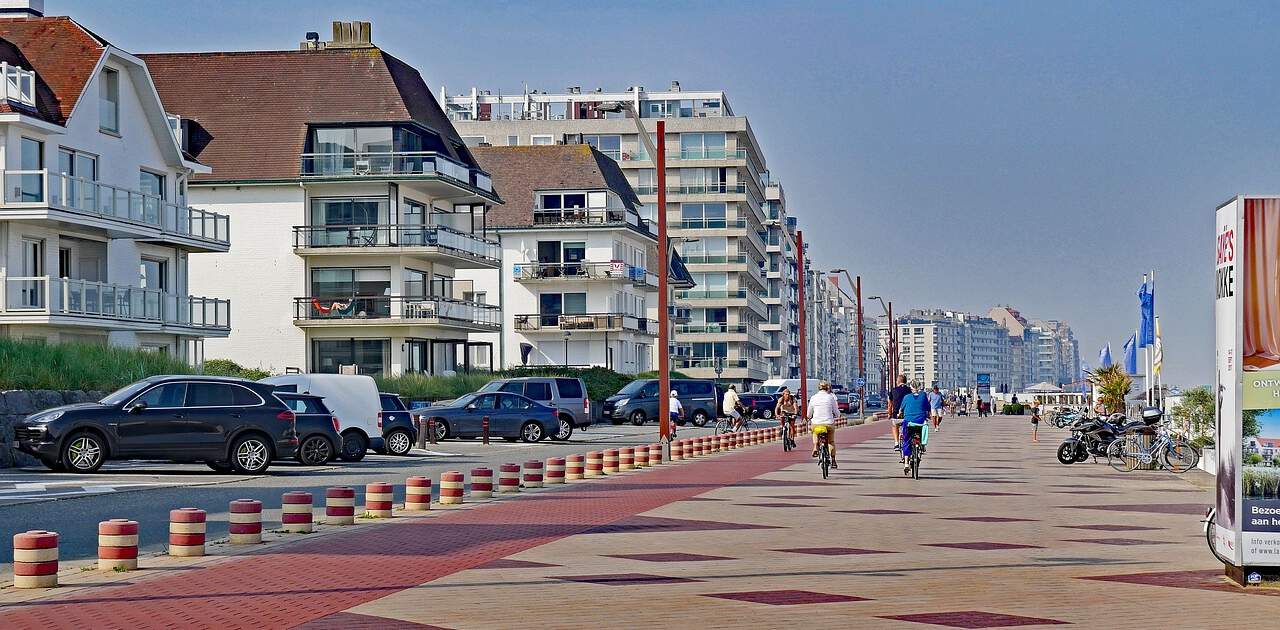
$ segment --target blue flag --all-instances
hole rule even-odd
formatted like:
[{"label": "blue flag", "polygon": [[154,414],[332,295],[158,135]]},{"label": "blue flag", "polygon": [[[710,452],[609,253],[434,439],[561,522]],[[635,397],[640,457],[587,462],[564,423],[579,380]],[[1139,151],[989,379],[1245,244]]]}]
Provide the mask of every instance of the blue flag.
[{"label": "blue flag", "polygon": [[1141,322],[1138,339],[1138,347],[1144,347],[1154,344],[1155,335],[1154,330],[1154,285],[1149,287],[1145,279],[1138,292],[1140,302]]},{"label": "blue flag", "polygon": [[1113,363],[1109,343],[1109,342],[1100,350],[1099,357],[1099,363],[1101,368],[1110,367]]},{"label": "blue flag", "polygon": [[1124,344],[1124,369],[1127,374],[1134,375],[1138,373],[1137,366],[1137,335],[1133,333]]}]

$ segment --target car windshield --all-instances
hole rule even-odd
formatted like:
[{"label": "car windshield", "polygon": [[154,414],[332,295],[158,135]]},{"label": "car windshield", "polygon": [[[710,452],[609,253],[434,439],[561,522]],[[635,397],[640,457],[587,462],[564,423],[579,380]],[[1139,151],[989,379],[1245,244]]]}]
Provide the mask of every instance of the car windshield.
[{"label": "car windshield", "polygon": [[490,392],[499,391],[501,387],[505,384],[505,381],[495,380],[491,381],[478,390],[480,392]]},{"label": "car windshield", "polygon": [[467,394],[455,400],[450,406],[457,407],[464,407],[474,401],[478,396],[475,392],[471,394]]},{"label": "car windshield", "polygon": [[116,405],[124,402],[152,383],[146,381],[140,381],[121,388],[101,399],[99,402],[106,405]]},{"label": "car windshield", "polygon": [[620,390],[618,391],[618,395],[634,395],[640,392],[649,381],[637,380],[628,384]]}]

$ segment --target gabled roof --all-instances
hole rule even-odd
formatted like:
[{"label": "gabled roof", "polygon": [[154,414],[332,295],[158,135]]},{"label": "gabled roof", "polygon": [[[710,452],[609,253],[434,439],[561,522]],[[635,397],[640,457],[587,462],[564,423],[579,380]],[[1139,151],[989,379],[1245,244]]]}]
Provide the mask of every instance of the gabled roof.
[{"label": "gabled roof", "polygon": [[[37,80],[36,106],[41,118],[51,123],[64,124],[82,95],[109,44],[68,17],[62,16],[38,17],[0,17],[0,38],[9,45],[0,47],[1,60],[35,71]],[[18,111],[10,108],[6,105],[6,111]]]},{"label": "gabled roof", "polygon": [[472,151],[483,169],[490,173],[496,190],[503,198],[505,205],[493,208],[487,215],[488,225],[496,227],[519,227],[532,225],[537,191],[564,190],[610,190],[619,196],[626,207],[634,211],[642,204],[622,171],[615,161],[587,144],[569,145],[478,147]]},{"label": "gabled roof", "polygon": [[196,123],[188,132],[190,154],[214,168],[215,176],[198,176],[198,180],[285,180],[298,178],[309,123],[415,122],[441,135],[444,145],[430,147],[473,167],[476,163],[416,69],[375,47],[311,50],[148,54],[139,56],[146,61],[166,109]]}]

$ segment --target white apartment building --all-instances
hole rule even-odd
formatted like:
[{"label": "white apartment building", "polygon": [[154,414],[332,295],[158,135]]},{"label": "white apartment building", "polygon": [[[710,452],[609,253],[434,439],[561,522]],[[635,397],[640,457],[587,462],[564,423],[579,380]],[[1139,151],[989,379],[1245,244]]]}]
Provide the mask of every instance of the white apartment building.
[{"label": "white apartment building", "polygon": [[[482,168],[493,174],[495,188],[506,202],[489,215],[489,225],[501,236],[503,270],[471,270],[461,275],[474,279],[478,302],[501,295],[504,306],[500,350],[503,367],[534,365],[599,366],[630,374],[651,370],[658,323],[648,315],[657,302],[656,235],[638,213],[640,202],[615,161],[588,145],[481,147],[472,150]],[[684,324],[680,329],[694,337],[725,332],[725,324]]]},{"label": "white apartment building", "polygon": [[227,215],[188,207],[187,186],[192,177],[210,174],[209,166],[183,154],[147,69],[139,58],[107,42],[68,17],[42,16],[43,2],[8,2],[0,16],[0,182],[0,335],[53,342],[87,342],[153,349],[200,363],[204,339],[227,336],[231,324],[228,300],[189,295],[189,274],[201,254],[229,251],[229,223]]},{"label": "white apartment building", "polygon": [[768,259],[766,271],[767,293],[763,299],[767,307],[768,318],[760,325],[768,340],[763,355],[768,364],[769,378],[799,378],[799,344],[798,277],[796,239],[797,222],[795,217],[788,216],[785,203],[785,193],[779,181],[768,181],[765,189],[767,213],[765,242]]},{"label": "white apartment building", "polygon": [[194,205],[224,208],[234,219],[235,254],[193,264],[193,286],[234,297],[236,325],[230,337],[208,345],[208,355],[230,358],[248,366],[316,372],[415,373],[439,374],[495,362],[490,344],[469,339],[472,333],[500,331],[500,307],[476,300],[471,282],[459,279],[459,271],[499,268],[501,249],[485,223],[489,208],[501,202],[490,180],[446,118],[418,71],[372,44],[367,22],[334,22],[331,42],[309,37],[296,50],[145,55],[167,109],[182,116],[183,149],[215,169],[189,182]]},{"label": "white apartment building", "polygon": [[684,92],[675,81],[668,90],[651,92],[640,86],[614,93],[573,88],[557,94],[534,91],[499,94],[473,89],[464,94],[449,96],[443,90],[441,99],[450,119],[467,144],[502,146],[570,144],[585,143],[616,160],[645,206],[641,218],[656,218],[656,169],[627,113],[602,112],[602,103],[627,102],[652,135],[658,119],[666,120],[667,207],[669,231],[697,286],[677,293],[676,302],[688,309],[689,321],[676,330],[673,367],[694,378],[718,378],[746,388],[771,376],[764,352],[774,348],[762,324],[770,320],[767,296],[765,205],[769,193],[764,155],[746,118],[734,113],[724,93],[716,91]]},{"label": "white apartment building", "polygon": [[1008,332],[991,318],[961,312],[934,309],[930,310],[913,310],[907,316],[897,319],[899,351],[901,370],[909,379],[945,389],[974,386],[979,373],[990,373],[993,389],[1009,381]]},{"label": "white apartment building", "polygon": [[880,318],[868,316],[864,310],[863,321],[863,371],[866,381],[866,394],[883,393],[888,376],[885,372],[886,368],[884,351],[881,340],[881,325]]}]

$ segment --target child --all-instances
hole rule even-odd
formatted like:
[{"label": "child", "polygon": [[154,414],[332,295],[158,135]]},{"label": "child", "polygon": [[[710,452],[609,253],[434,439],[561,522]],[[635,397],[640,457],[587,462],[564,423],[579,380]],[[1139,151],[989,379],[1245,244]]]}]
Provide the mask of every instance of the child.
[{"label": "child", "polygon": [[1038,406],[1032,408],[1031,421],[1033,429],[1032,437],[1033,443],[1038,443],[1037,432],[1040,419]]}]

